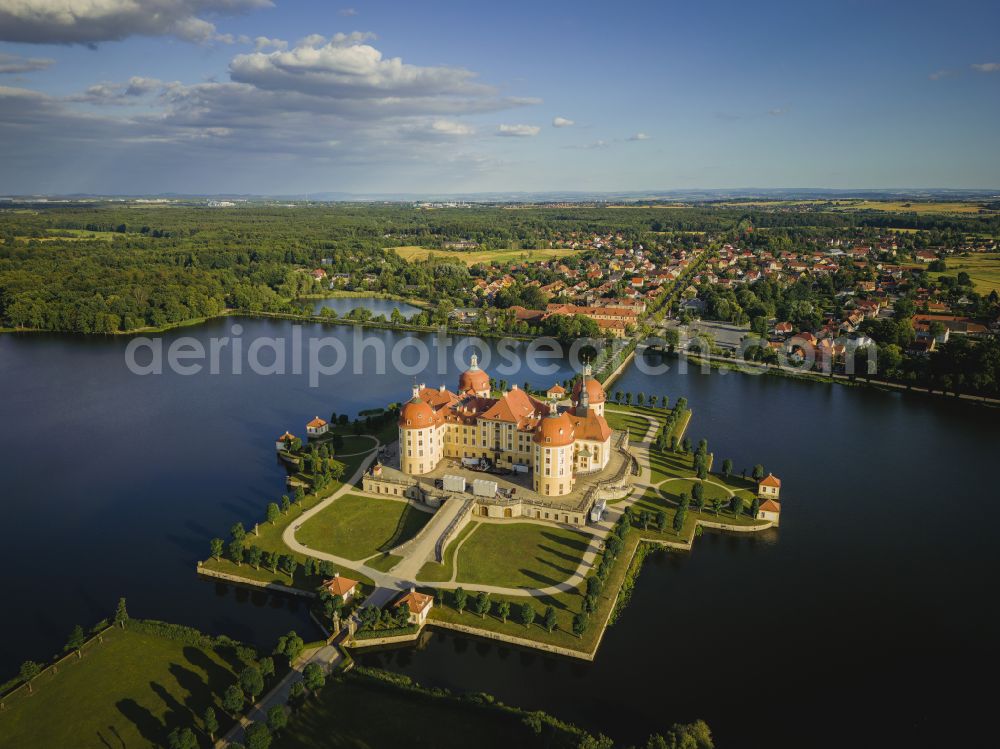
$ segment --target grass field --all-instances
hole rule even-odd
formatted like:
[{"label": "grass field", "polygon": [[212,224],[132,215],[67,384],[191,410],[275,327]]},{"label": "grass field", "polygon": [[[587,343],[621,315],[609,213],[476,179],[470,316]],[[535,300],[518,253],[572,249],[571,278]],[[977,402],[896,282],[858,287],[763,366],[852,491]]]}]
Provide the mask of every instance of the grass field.
[{"label": "grass field", "polygon": [[457,550],[462,541],[474,531],[478,523],[474,521],[467,524],[449,543],[444,552],[444,557],[441,563],[432,561],[425,563],[416,576],[418,581],[428,582],[451,581],[454,569],[454,558]]},{"label": "grass field", "polygon": [[456,262],[463,262],[470,267],[478,263],[505,262],[517,261],[538,262],[565,257],[573,254],[574,250],[567,248],[553,249],[472,251],[466,252],[432,249],[416,246],[401,246],[393,249],[400,257],[409,262],[426,260],[431,253],[436,259],[443,259],[447,258]]},{"label": "grass field", "polygon": [[414,536],[431,519],[432,514],[415,509],[406,502],[347,494],[337,499],[329,506],[303,524],[296,536],[299,541],[313,549],[355,560],[362,560],[380,552],[386,551]]},{"label": "grass field", "polygon": [[312,749],[316,747],[335,749],[380,749],[384,747],[398,747],[438,749],[464,749],[472,745],[482,749],[508,749],[512,747],[547,747],[554,749],[577,747],[581,738],[574,731],[546,726],[539,736],[524,724],[518,712],[445,698],[435,698],[417,691],[369,682],[363,679],[348,676],[329,681],[318,697],[310,700],[295,714],[280,738],[272,745],[272,749]]},{"label": "grass field", "polygon": [[976,202],[946,201],[939,202],[933,201],[837,201],[836,210],[869,210],[904,213],[931,214],[972,214],[984,212],[983,206]]},{"label": "grass field", "polygon": [[[246,518],[242,519],[250,532],[246,543],[258,546],[262,550],[280,554],[291,554],[300,564],[293,581],[285,573],[275,573],[262,567],[258,570],[246,563],[239,566],[227,559],[209,559],[203,562],[204,568],[247,578],[255,581],[285,585],[291,585],[308,590],[314,590],[321,580],[304,576],[302,564],[306,558],[302,555],[291,551],[282,540],[282,535],[288,526],[299,519],[305,511],[313,507],[342,486],[341,482],[334,482],[321,497],[309,494],[301,504],[293,506],[287,514],[281,515],[273,525],[260,518],[259,535],[253,535],[253,521],[248,523]],[[344,458],[341,462],[345,465],[344,478],[350,478],[364,459],[365,455]],[[371,580],[357,572],[346,567],[339,570],[345,574],[366,584],[370,584]],[[218,532],[220,537],[225,536],[225,529],[219,528]],[[265,509],[261,507],[262,517]]]},{"label": "grass field", "polygon": [[651,424],[643,415],[648,416],[662,424],[670,413],[660,408],[644,407],[630,407],[618,406],[608,404],[605,409],[605,417],[612,429],[619,430],[628,430],[630,442],[643,440]]},{"label": "grass field", "polygon": [[966,256],[950,256],[946,260],[947,271],[943,274],[932,274],[933,276],[942,275],[957,277],[958,273],[963,271],[968,273],[973,282],[974,290],[982,294],[987,294],[994,290],[1000,291],[1000,253],[982,253]]},{"label": "grass field", "polygon": [[575,572],[591,540],[590,534],[533,523],[511,523],[503,524],[481,523],[457,553],[458,574],[456,580],[463,583],[526,588],[542,588],[564,581]]},{"label": "grass field", "polygon": [[[34,694],[28,695],[24,689],[5,700],[5,709],[0,714],[0,748],[5,749],[29,749],[133,747],[165,747],[167,734],[176,726],[200,726],[205,708],[213,704],[220,724],[228,721],[217,699],[243,666],[232,648],[208,649],[152,634],[130,630],[112,629],[103,635],[104,642],[88,649],[82,659],[66,659],[55,674],[47,672],[33,682]],[[200,735],[201,746],[209,746],[208,736]]]}]

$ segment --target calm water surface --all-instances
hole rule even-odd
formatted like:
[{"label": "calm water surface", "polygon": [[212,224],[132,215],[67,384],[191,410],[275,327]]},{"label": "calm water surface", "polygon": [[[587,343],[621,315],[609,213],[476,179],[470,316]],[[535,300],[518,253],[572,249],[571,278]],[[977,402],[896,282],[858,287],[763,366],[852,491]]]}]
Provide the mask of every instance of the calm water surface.
[{"label": "calm water surface", "polygon": [[575,663],[437,631],[419,649],[368,654],[363,661],[396,669],[429,684],[493,692],[506,701],[549,711],[627,741],[643,742],[647,734],[679,719],[706,718],[725,747],[959,746],[959,738],[981,731],[989,719],[987,690],[979,681],[993,673],[997,652],[998,610],[995,585],[1000,535],[993,510],[1000,495],[990,481],[1000,445],[999,413],[964,405],[851,388],[735,374],[645,376],[633,367],[611,389],[688,398],[695,412],[689,436],[707,438],[718,459],[730,457],[738,471],[759,461],[783,479],[782,528],[749,538],[713,533],[700,538],[691,554],[656,553],[645,566],[629,607],[607,634],[594,664]]},{"label": "calm water surface", "polygon": [[311,307],[312,311],[317,314],[324,308],[334,310],[341,318],[357,308],[363,308],[369,310],[374,316],[383,315],[389,319],[394,309],[398,309],[403,316],[408,319],[422,310],[413,305],[391,299],[352,297],[337,297],[317,300],[302,300],[303,305]]},{"label": "calm water surface", "polygon": [[[6,616],[0,618],[0,682],[27,658],[43,660],[61,648],[75,623],[89,625],[112,613],[119,596],[126,596],[132,616],[171,620],[270,647],[278,635],[293,628],[312,631],[305,608],[296,601],[198,579],[195,562],[206,557],[210,538],[227,535],[232,523],[260,520],[267,504],[285,492],[284,473],[274,454],[274,439],[286,429],[304,436],[304,423],[316,415],[349,414],[407,398],[415,376],[400,373],[355,375],[352,364],[311,388],[306,374],[281,376],[233,375],[223,356],[222,374],[135,376],[125,367],[126,338],[91,338],[45,335],[0,335],[0,499],[3,503],[3,541],[0,545],[0,566],[8,571],[4,588]],[[243,327],[244,350],[258,336],[289,338],[292,325],[288,321],[230,319],[164,335],[165,347],[179,337],[194,337],[208,348],[210,338],[230,335],[235,323]],[[352,351],[353,327],[310,325],[304,336],[333,336]],[[510,381],[546,386],[571,374],[560,362],[554,376],[519,374]],[[448,356],[446,376],[428,373],[419,380],[454,387],[461,368]],[[365,329],[365,339],[391,346],[403,337],[389,331]],[[413,366],[417,353],[411,349],[401,353],[401,361]],[[370,347],[365,354],[365,368],[373,368],[377,353]]]},{"label": "calm water surface", "polygon": [[[707,437],[717,459],[732,457],[737,470],[761,462],[784,480],[782,529],[746,539],[707,533],[689,555],[658,553],[647,563],[628,609],[606,636],[596,662],[585,664],[434,632],[416,649],[380,652],[362,658],[440,686],[493,692],[505,701],[543,710],[636,743],[675,720],[706,719],[726,747],[953,746],[986,719],[997,650],[998,491],[993,484],[1000,434],[997,411],[903,395],[736,374],[646,376],[633,366],[612,389],[688,398],[695,412],[690,437]],[[126,595],[133,615],[172,620],[266,645],[287,628],[309,629],[302,605],[205,581],[194,575],[194,563],[235,520],[252,521],[283,488],[283,473],[274,461],[273,438],[287,428],[299,434],[309,417],[372,407],[405,397],[414,378],[402,373],[363,377],[347,370],[310,389],[305,376],[215,375],[136,377],[124,367],[125,339],[0,335],[0,496],[5,504],[0,562],[7,571],[0,674],[13,673],[24,658],[41,659],[60,648],[72,626],[109,615],[119,595]],[[243,319],[244,337],[288,335],[290,323]],[[234,320],[220,320],[166,337],[227,335]],[[546,386],[568,375],[563,364],[556,375],[519,374],[510,380]],[[452,362],[447,377],[421,376],[428,384],[452,384],[460,368]],[[350,341],[349,328],[309,328]],[[390,331],[368,331],[391,345],[399,337]]]}]

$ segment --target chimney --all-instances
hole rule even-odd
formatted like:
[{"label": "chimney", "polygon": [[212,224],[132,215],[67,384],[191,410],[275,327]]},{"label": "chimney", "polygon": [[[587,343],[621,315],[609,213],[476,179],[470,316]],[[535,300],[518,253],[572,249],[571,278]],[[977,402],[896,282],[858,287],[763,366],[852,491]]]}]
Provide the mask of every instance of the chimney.
[{"label": "chimney", "polygon": [[333,577],[336,578],[338,578],[340,574],[338,570],[336,573],[335,571]]},{"label": "chimney", "polygon": [[415,591],[415,586],[410,586],[409,591],[410,593],[414,593]]}]

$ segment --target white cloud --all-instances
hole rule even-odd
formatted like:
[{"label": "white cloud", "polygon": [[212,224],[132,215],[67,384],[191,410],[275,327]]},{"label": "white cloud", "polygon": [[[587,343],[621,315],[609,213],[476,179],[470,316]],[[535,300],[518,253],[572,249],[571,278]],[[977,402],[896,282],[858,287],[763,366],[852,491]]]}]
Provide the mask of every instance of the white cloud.
[{"label": "white cloud", "polygon": [[49,58],[26,58],[12,54],[0,53],[0,74],[16,74],[44,70],[52,66],[56,61]]},{"label": "white cloud", "polygon": [[1000,72],[1000,63],[994,62],[973,64],[972,63],[971,68],[979,72],[988,73]]},{"label": "white cloud", "polygon": [[471,135],[475,133],[475,129],[471,126],[465,123],[448,120],[439,119],[434,121],[431,126],[432,132],[448,135],[460,136]]},{"label": "white cloud", "polygon": [[934,81],[941,80],[954,74],[952,70],[942,69],[929,74],[928,79]]},{"label": "white cloud", "polygon": [[652,137],[643,132],[637,132],[626,139],[632,142],[649,140]]},{"label": "white cloud", "polygon": [[358,15],[358,11],[353,8],[349,7],[338,10],[338,14],[345,17],[352,17]]},{"label": "white cloud", "polygon": [[64,44],[92,44],[100,42],[121,40],[130,36],[172,36],[194,42],[220,41],[231,43],[235,39],[230,35],[217,33],[215,25],[203,19],[202,15],[235,15],[272,5],[271,0],[158,0],[143,2],[139,0],[9,0],[0,5],[0,41]]},{"label": "white cloud", "polygon": [[255,51],[259,52],[269,48],[279,50],[284,50],[289,46],[287,41],[275,38],[269,38],[265,36],[258,36],[253,40]]},{"label": "white cloud", "polygon": [[539,126],[523,124],[502,124],[498,126],[496,134],[500,136],[515,137],[530,137],[538,135],[541,129]]},{"label": "white cloud", "polygon": [[83,93],[67,97],[67,101],[95,104],[136,104],[138,99],[161,89],[165,86],[164,82],[157,79],[137,76],[133,76],[127,82],[121,83],[105,82],[88,87]]},{"label": "white cloud", "polygon": [[556,116],[552,121],[552,126],[557,128],[561,128],[573,126],[575,123],[573,120],[559,116]]},{"label": "white cloud", "polygon": [[319,96],[364,97],[481,96],[495,93],[493,88],[476,82],[474,73],[461,68],[441,66],[425,67],[405,63],[399,58],[385,58],[379,50],[364,42],[370,40],[370,35],[355,32],[347,35],[339,33],[323,45],[318,38],[306,38],[291,50],[267,53],[257,52],[235,56],[229,67],[232,80],[268,90],[297,91]]}]

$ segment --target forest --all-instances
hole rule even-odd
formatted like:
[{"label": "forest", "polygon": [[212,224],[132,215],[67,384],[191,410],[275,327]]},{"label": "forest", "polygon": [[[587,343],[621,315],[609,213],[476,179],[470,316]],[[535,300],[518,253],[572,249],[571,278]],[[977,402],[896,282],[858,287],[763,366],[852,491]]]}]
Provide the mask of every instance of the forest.
[{"label": "forest", "polygon": [[[777,211],[764,208],[673,205],[650,208],[583,205],[558,207],[480,206],[428,210],[406,204],[280,204],[254,201],[222,209],[201,204],[104,201],[71,203],[25,203],[0,209],[0,327],[80,333],[108,333],[160,328],[214,316],[229,310],[292,312],[295,298],[326,291],[307,271],[318,267],[343,277],[345,290],[369,290],[461,306],[473,304],[468,279],[486,271],[446,258],[404,262],[391,247],[414,244],[435,248],[449,241],[471,240],[483,249],[563,246],[575,237],[616,234],[626,247],[636,243],[658,250],[735,241],[773,249],[818,246],[832,236],[862,239],[876,234],[887,219],[884,215]],[[891,218],[925,230],[900,237],[910,249],[971,234],[1000,236],[998,215],[928,216],[902,214]],[[532,288],[522,284],[507,293],[507,302],[533,306],[539,301]],[[548,283],[556,277],[542,266],[523,268],[522,279]],[[596,255],[580,252],[566,263],[577,266]]]}]

